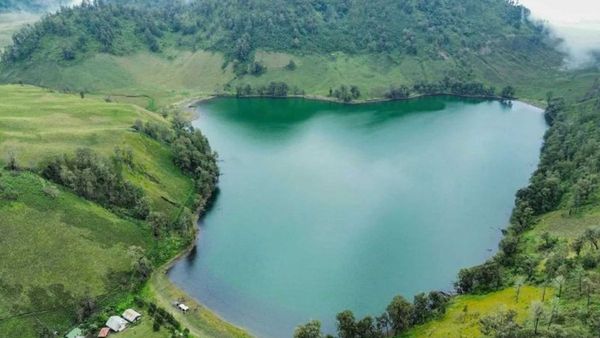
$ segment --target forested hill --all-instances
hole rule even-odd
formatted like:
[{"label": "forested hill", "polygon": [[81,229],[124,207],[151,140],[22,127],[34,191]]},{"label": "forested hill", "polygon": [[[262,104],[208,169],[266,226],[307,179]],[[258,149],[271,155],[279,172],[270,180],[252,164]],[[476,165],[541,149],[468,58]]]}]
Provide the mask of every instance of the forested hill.
[{"label": "forested hill", "polygon": [[[193,0],[189,1],[139,0],[115,1],[99,0],[92,3],[86,1],[80,6],[62,9],[59,13],[47,16],[41,22],[23,30],[15,36],[14,45],[5,51],[2,60],[6,64],[53,60],[68,62],[86,58],[98,52],[122,55],[143,49],[158,53],[169,47],[192,50],[204,49],[223,52],[228,60],[250,61],[256,49],[291,52],[295,54],[343,52],[351,54],[377,53],[398,56],[414,56],[443,60],[451,57],[462,60],[474,55],[485,55],[503,50],[530,57],[553,50],[553,44],[544,27],[528,20],[529,11],[511,0],[381,0],[363,1],[341,0],[252,0]],[[560,62],[561,57],[557,52],[550,62]]]}]

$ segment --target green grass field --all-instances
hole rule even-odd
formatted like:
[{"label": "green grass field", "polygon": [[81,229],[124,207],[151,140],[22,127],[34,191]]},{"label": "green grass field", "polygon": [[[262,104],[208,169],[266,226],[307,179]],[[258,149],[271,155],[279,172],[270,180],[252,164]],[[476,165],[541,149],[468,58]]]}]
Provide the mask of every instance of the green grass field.
[{"label": "green grass field", "polygon": [[[231,338],[250,338],[251,336],[241,329],[225,321],[210,310],[190,297],[172,283],[166,275],[164,267],[154,273],[142,294],[146,299],[154,302],[159,306],[169,310],[182,325],[188,328],[193,336],[198,337]],[[172,302],[176,300],[183,301],[192,309],[186,315],[178,311],[173,311]],[[135,337],[129,335],[126,337]]]},{"label": "green grass field", "polygon": [[43,191],[52,184],[36,175],[25,172],[17,174],[1,171],[0,184],[5,191],[10,190],[16,197],[8,199],[5,194],[0,200],[0,223],[2,231],[0,240],[0,337],[37,337],[36,329],[46,328],[62,332],[68,329],[74,317],[75,310],[69,300],[77,300],[86,295],[94,297],[112,295],[116,286],[112,276],[130,269],[133,260],[128,254],[129,247],[136,246],[146,249],[151,247],[149,231],[144,225],[121,219],[95,204],[83,200],[69,192],[59,189],[58,196],[54,197]]},{"label": "green grass field", "polygon": [[[115,287],[123,283],[122,273],[130,271],[133,258],[128,254],[133,246],[141,247],[145,252],[157,249],[149,228],[145,223],[123,219],[98,206],[54,185],[32,172],[24,171],[17,174],[2,170],[0,178],[0,262],[0,337],[37,337],[42,330],[66,332],[75,320],[75,303],[86,295],[110,302],[128,292]],[[71,153],[79,147],[89,147],[109,157],[117,146],[133,151],[134,167],[126,169],[127,178],[144,189],[151,200],[152,207],[174,217],[188,200],[193,188],[192,181],[173,164],[171,151],[168,147],[130,129],[136,119],[167,123],[162,117],[132,105],[107,102],[97,98],[81,99],[79,95],[63,94],[36,87],[14,85],[0,87],[0,166],[5,161],[8,153],[15,153],[20,167],[35,168],[49,156]],[[48,191],[59,189],[58,196]]]},{"label": "green grass field", "polygon": [[[516,302],[516,289],[510,288],[484,295],[473,295],[459,296],[453,299],[451,303],[443,317],[412,329],[403,337],[479,337],[483,336],[479,328],[479,320],[487,315],[497,312],[499,310],[513,310],[517,312],[517,321],[523,325],[529,316],[531,303],[534,301],[541,301],[543,289],[530,286],[525,286],[520,289],[519,303]],[[548,305],[549,301],[552,297],[554,291],[550,289],[546,290],[545,305]]]},{"label": "green grass field", "polygon": [[0,164],[10,152],[14,153],[21,166],[28,167],[35,167],[50,156],[72,153],[79,147],[89,147],[106,156],[110,156],[116,147],[133,150],[135,168],[127,170],[128,178],[143,188],[151,199],[153,208],[173,216],[179,211],[180,207],[169,202],[185,203],[193,188],[191,180],[182,174],[172,161],[170,151],[166,146],[135,132],[130,129],[136,119],[166,123],[162,117],[132,105],[106,102],[97,98],[89,98],[81,99],[79,95],[61,94],[36,87],[12,85],[0,87],[0,97],[7,98],[0,101]]},{"label": "green grass field", "polygon": [[[263,85],[273,81],[283,81],[304,91],[309,95],[326,96],[331,88],[336,88],[343,84],[358,86],[362,94],[361,99],[382,98],[390,86],[411,85],[420,81],[438,82],[447,75],[471,73],[470,78],[496,87],[498,92],[502,86],[515,85],[519,97],[536,104],[543,104],[548,90],[563,93],[583,93],[598,75],[597,71],[558,72],[529,59],[515,59],[515,55],[492,54],[473,58],[468,62],[473,67],[465,68],[463,63],[448,57],[436,59],[404,56],[395,58],[389,55],[372,54],[356,55],[337,53],[322,55],[296,55],[263,51],[257,51],[255,58],[267,66],[267,72],[260,76],[246,75],[238,79],[233,73],[231,64],[224,68],[226,58],[218,52],[199,51],[195,52],[170,49],[158,54],[142,51],[131,55],[119,56],[100,54],[68,66],[51,63],[37,63],[22,69],[4,69],[0,81],[15,83],[22,80],[28,83],[78,92],[82,90],[94,93],[102,97],[111,96],[116,100],[127,99],[123,95],[146,95],[150,97],[153,105],[160,107],[192,97],[200,97],[222,93],[227,83],[234,89],[237,84]],[[147,107],[149,98],[138,98],[136,104]],[[284,67],[293,59],[298,67],[292,71]]]}]

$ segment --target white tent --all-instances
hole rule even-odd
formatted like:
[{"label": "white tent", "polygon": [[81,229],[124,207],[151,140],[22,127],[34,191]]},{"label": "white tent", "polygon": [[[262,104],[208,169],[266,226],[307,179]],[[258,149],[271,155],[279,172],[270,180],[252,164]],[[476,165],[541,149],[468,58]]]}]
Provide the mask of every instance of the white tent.
[{"label": "white tent", "polygon": [[132,309],[127,309],[122,315],[123,318],[132,323],[137,321],[137,320],[141,318],[142,315],[136,311]]},{"label": "white tent", "polygon": [[112,330],[116,332],[120,332],[126,329],[128,322],[124,319],[122,317],[116,316],[111,316],[106,323],[106,326],[110,328]]}]

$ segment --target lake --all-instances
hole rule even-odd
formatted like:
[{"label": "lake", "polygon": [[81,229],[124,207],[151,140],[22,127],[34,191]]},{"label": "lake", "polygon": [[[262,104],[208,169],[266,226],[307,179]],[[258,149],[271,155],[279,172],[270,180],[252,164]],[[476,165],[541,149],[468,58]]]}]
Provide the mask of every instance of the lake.
[{"label": "lake", "polygon": [[260,337],[279,338],[292,336],[294,327],[311,319],[321,319],[327,332],[335,332],[335,314],[346,309],[354,311],[356,316],[379,315],[395,295],[400,294],[411,300],[417,292],[451,289],[459,269],[482,263],[496,252],[502,229],[507,226],[517,189],[526,185],[531,174],[536,168],[546,126],[541,110],[519,102],[508,106],[495,101],[442,97],[361,105],[348,105],[299,99],[246,99],[222,98],[203,103],[198,107],[199,117],[193,124],[202,130],[220,157],[220,192],[213,207],[201,223],[197,250],[174,266],[169,275],[175,283],[227,320]]}]

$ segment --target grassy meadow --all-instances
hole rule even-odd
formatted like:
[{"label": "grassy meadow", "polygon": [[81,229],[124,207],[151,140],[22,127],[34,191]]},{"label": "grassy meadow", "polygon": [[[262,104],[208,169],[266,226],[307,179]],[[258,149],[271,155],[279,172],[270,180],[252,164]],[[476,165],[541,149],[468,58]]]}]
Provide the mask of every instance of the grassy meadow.
[{"label": "grassy meadow", "polygon": [[[132,268],[134,247],[141,248],[147,255],[150,251],[168,257],[182,244],[167,239],[160,242],[154,241],[147,223],[122,218],[95,204],[85,200],[27,170],[14,173],[0,169],[0,225],[3,231],[0,240],[0,292],[0,337],[38,337],[41,332],[66,332],[74,322],[78,302],[84,297],[92,297],[107,304],[116,302],[130,291],[119,288],[125,283],[124,277]],[[168,147],[143,135],[132,131],[131,127],[136,119],[161,123],[167,123],[162,117],[130,104],[109,102],[93,97],[82,98],[78,95],[64,94],[32,86],[9,85],[0,87],[0,165],[4,167],[9,153],[15,154],[19,166],[34,169],[49,157],[72,152],[81,147],[88,147],[105,156],[113,155],[115,147],[132,150],[134,165],[125,169],[126,177],[144,190],[150,199],[153,210],[158,210],[174,218],[187,203],[194,188],[191,179],[186,176],[173,164],[172,153]]]},{"label": "grassy meadow", "polygon": [[[75,317],[75,302],[85,296],[104,298],[115,296],[119,291],[117,282],[119,273],[129,271],[134,258],[127,253],[134,246],[147,250],[151,247],[149,229],[142,224],[122,219],[94,204],[86,201],[31,173],[24,172],[16,174],[0,170],[0,186],[2,190],[0,201],[0,221],[2,228],[0,241],[0,337],[37,337],[39,330],[45,328],[62,332],[68,329]],[[53,188],[54,193],[47,193]]]},{"label": "grassy meadow", "polygon": [[[529,317],[531,309],[530,309],[532,301],[541,301],[542,297],[543,289],[538,287],[528,286],[523,286],[520,291],[518,303],[516,300],[516,289],[511,288],[483,295],[467,295],[455,297],[452,301],[443,317],[412,329],[402,337],[429,337],[433,338],[454,337],[482,337],[483,335],[480,330],[479,325],[479,320],[487,315],[493,314],[501,310],[514,310],[517,314],[517,321],[523,325]],[[554,292],[551,288],[546,290],[544,306],[548,307]]]},{"label": "grassy meadow", "polygon": [[136,119],[166,123],[162,117],[133,105],[109,102],[96,98],[81,99],[80,95],[60,94],[52,91],[28,86],[10,85],[0,87],[0,97],[8,98],[0,102],[0,162],[5,161],[7,154],[13,153],[21,166],[33,168],[51,156],[74,152],[77,148],[88,147],[107,157],[113,154],[115,147],[132,150],[136,167],[127,169],[127,175],[130,180],[144,189],[152,201],[153,208],[172,216],[179,212],[179,203],[185,202],[193,189],[191,180],[180,172],[173,163],[170,151],[166,146],[131,130]]},{"label": "grassy meadow", "polygon": [[[225,86],[229,84],[230,94],[238,84],[265,85],[272,81],[285,81],[291,88],[295,87],[312,96],[327,96],[330,88],[334,89],[342,85],[357,85],[361,92],[361,99],[382,98],[390,86],[411,85],[419,81],[434,82],[439,81],[449,74],[462,74],[487,84],[496,86],[497,90],[506,85],[514,85],[517,89],[517,95],[533,103],[542,103],[550,90],[580,93],[582,88],[588,88],[598,73],[594,71],[583,71],[567,75],[549,70],[532,62],[521,62],[512,56],[498,54],[473,58],[470,62],[478,67],[466,68],[463,63],[449,57],[436,59],[402,56],[395,58],[390,55],[378,54],[351,55],[343,53],[297,55],[259,50],[255,54],[255,59],[267,67],[267,72],[259,76],[247,75],[238,78],[233,72],[231,64],[227,64],[222,53],[203,51],[192,52],[175,49],[169,49],[159,54],[141,51],[125,56],[97,54],[90,58],[65,66],[55,62],[49,63],[39,62],[24,68],[5,69],[0,80],[13,83],[21,81],[47,87],[58,88],[75,92],[86,91],[118,101],[133,102],[143,107],[153,109],[186,99],[224,93]],[[292,59],[297,67],[294,71],[285,67]]]}]

